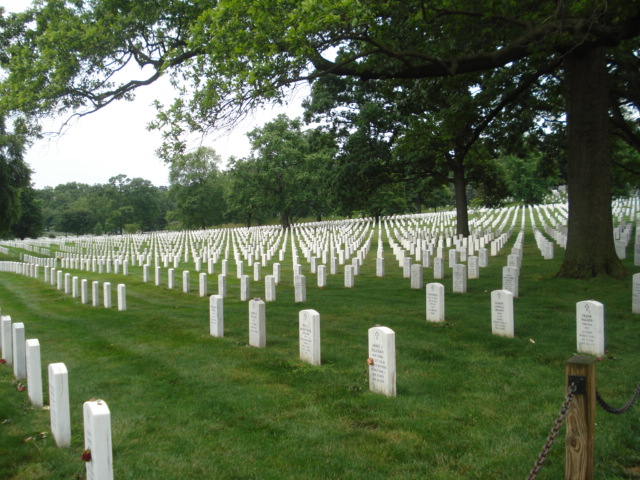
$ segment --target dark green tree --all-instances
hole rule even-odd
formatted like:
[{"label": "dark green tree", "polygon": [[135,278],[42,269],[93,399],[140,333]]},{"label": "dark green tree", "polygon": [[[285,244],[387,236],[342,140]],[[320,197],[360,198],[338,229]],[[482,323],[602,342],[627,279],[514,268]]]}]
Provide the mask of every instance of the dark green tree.
[{"label": "dark green tree", "polygon": [[218,166],[221,160],[213,148],[201,147],[193,152],[176,156],[170,166],[170,194],[175,201],[177,214],[180,221],[185,228],[202,228],[220,225],[223,221],[227,209],[224,196],[224,179],[219,170]]}]

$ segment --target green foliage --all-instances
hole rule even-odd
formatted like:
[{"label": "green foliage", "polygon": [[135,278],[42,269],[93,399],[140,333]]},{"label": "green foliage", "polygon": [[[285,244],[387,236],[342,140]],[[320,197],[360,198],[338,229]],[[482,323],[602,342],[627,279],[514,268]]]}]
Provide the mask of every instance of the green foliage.
[{"label": "green foliage", "polygon": [[543,156],[538,153],[532,153],[526,158],[520,158],[512,155],[499,158],[498,162],[501,168],[510,194],[516,201],[531,205],[543,203],[546,196],[553,187],[558,185],[558,177],[557,170],[545,171],[545,165]]},{"label": "green foliage", "polygon": [[221,160],[213,149],[206,147],[200,147],[196,151],[175,157],[170,166],[170,180],[171,186],[168,194],[174,199],[177,214],[174,218],[178,219],[183,228],[202,228],[220,225],[224,221],[227,208],[224,196],[225,180],[217,167]]},{"label": "green foliage", "polygon": [[314,130],[303,131],[301,121],[297,119],[292,120],[281,114],[274,120],[248,134],[252,147],[251,158],[234,160],[229,172],[230,178],[230,198],[237,215],[249,221],[255,214],[256,210],[279,217],[282,226],[288,229],[294,218],[311,214],[319,217],[329,212],[328,197],[334,187],[330,184],[331,180],[328,176],[329,163],[335,153],[335,146],[330,135]]},{"label": "green foliage", "polygon": [[[30,191],[30,179],[31,171],[23,159],[26,138],[19,124],[15,125],[14,131],[8,131],[4,117],[0,116],[0,237],[11,231],[12,227],[21,221],[21,217],[24,215],[23,221],[28,221],[26,208],[38,206],[31,201]],[[20,201],[23,196],[24,206]]]}]

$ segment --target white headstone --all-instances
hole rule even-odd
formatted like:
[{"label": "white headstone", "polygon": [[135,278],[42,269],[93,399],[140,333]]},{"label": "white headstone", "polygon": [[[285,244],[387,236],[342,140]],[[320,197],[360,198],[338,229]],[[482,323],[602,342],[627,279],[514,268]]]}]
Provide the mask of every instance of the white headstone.
[{"label": "white headstone", "polygon": [[591,300],[576,303],[577,337],[577,352],[589,354],[598,357],[604,356],[605,352],[605,329],[604,306],[602,303]]},{"label": "white headstone", "polygon": [[486,248],[481,248],[479,251],[479,267],[484,268],[488,267],[488,252]]},{"label": "white headstone", "polygon": [[175,287],[175,269],[173,268],[169,268],[168,271],[168,284],[167,282],[168,289],[174,289]]},{"label": "white headstone", "polygon": [[97,281],[92,281],[92,306],[95,307],[99,306],[100,291],[99,286],[99,282]]},{"label": "white headstone", "polygon": [[345,288],[353,288],[355,283],[354,278],[355,278],[354,274],[353,265],[346,265],[344,269],[344,284]]},{"label": "white headstone", "polygon": [[90,461],[85,462],[87,480],[113,480],[112,450],[111,427],[111,420],[109,408],[103,400],[85,402],[83,406],[84,434],[85,451],[90,451],[91,457]]},{"label": "white headstone", "polygon": [[183,293],[189,293],[190,291],[190,273],[188,270],[184,270],[183,273],[183,281],[182,279],[183,287]]},{"label": "white headstone", "polygon": [[218,277],[218,293],[222,298],[226,298],[227,294],[227,283],[226,281],[227,279],[225,274],[219,274]]},{"label": "white headstone", "polygon": [[126,311],[127,307],[126,302],[126,285],[124,284],[118,284],[117,287],[117,295],[118,307],[118,311]]},{"label": "white headstone", "polygon": [[261,263],[256,262],[253,266],[254,266],[254,281],[257,282],[261,280]]},{"label": "white headstone", "polygon": [[467,293],[467,266],[462,263],[453,265],[453,286],[452,291],[455,293]]},{"label": "white headstone", "polygon": [[421,264],[417,263],[416,264],[412,264],[410,268],[411,272],[411,282],[410,284],[412,289],[423,289],[423,268]]},{"label": "white headstone", "polygon": [[247,275],[242,275],[240,278],[241,282],[240,289],[240,293],[241,301],[248,301],[251,294],[250,281],[250,277]]},{"label": "white headstone", "polygon": [[25,340],[25,330],[24,323],[12,323],[13,343],[12,349],[13,351],[13,368],[16,379],[26,379],[26,363]]},{"label": "white headstone", "polygon": [[88,292],[88,280],[86,279],[82,279],[81,284],[81,303],[83,304],[87,304],[88,302],[89,297]]},{"label": "white headstone", "polygon": [[503,268],[503,276],[502,289],[507,290],[511,292],[515,298],[518,298],[519,271],[520,269],[516,268],[507,266]]},{"label": "white headstone", "polygon": [[384,259],[383,257],[379,257],[377,258],[376,259],[376,276],[379,277],[384,277],[385,275],[385,264]]},{"label": "white headstone", "polygon": [[265,302],[258,298],[249,301],[249,344],[254,347],[262,348],[266,348],[266,325]]},{"label": "white headstone", "polygon": [[435,257],[434,260],[434,279],[444,279],[444,259],[441,257]]},{"label": "white headstone", "polygon": [[12,325],[12,321],[10,316],[0,316],[0,324],[2,332],[2,359],[4,359],[8,365],[12,365],[13,361],[13,348]]},{"label": "white headstone", "polygon": [[369,385],[370,391],[383,394],[390,397],[396,397],[396,366],[395,343],[395,332],[389,328],[381,326],[370,328],[368,332],[369,372]]},{"label": "white headstone", "polygon": [[441,322],[445,320],[445,290],[444,285],[437,283],[429,283],[426,287],[426,320],[430,322]]},{"label": "white headstone", "polygon": [[479,277],[479,258],[476,256],[472,255],[470,256],[469,256],[467,261],[468,269],[468,279],[478,279]]},{"label": "white headstone", "polygon": [[210,295],[210,302],[209,307],[210,313],[209,317],[210,323],[210,335],[216,337],[224,337],[224,324],[223,301],[223,297],[219,295]]},{"label": "white headstone", "polygon": [[492,334],[507,337],[514,337],[514,324],[513,301],[513,293],[507,290],[496,290],[491,292],[491,310]]},{"label": "white headstone", "polygon": [[205,273],[200,273],[199,276],[199,295],[200,297],[204,297],[208,295],[207,288],[207,274]]},{"label": "white headstone", "polygon": [[272,302],[276,301],[276,283],[274,275],[265,275],[265,302]]},{"label": "white headstone", "polygon": [[68,447],[71,443],[70,416],[69,399],[68,376],[67,368],[64,363],[53,363],[48,366],[49,399],[50,413],[51,431],[58,447]]},{"label": "white headstone", "polygon": [[25,343],[26,349],[27,388],[29,398],[33,406],[39,407],[43,407],[43,396],[42,377],[41,364],[40,345],[38,339],[27,339]]},{"label": "white headstone", "polygon": [[273,274],[276,284],[279,284],[280,282],[280,277],[281,267],[280,263],[274,263],[273,266]]},{"label": "white headstone", "polygon": [[112,297],[111,286],[110,282],[105,282],[103,285],[103,304],[105,308],[112,308]]},{"label": "white headstone", "polygon": [[299,311],[299,345],[300,359],[305,362],[315,365],[321,365],[320,321],[320,316],[317,311],[310,309]]},{"label": "white headstone", "polygon": [[294,275],[294,288],[295,302],[298,303],[306,302],[306,280],[305,276],[301,275]]},{"label": "white headstone", "polygon": [[317,284],[319,288],[325,288],[327,284],[327,282],[326,265],[322,264],[317,266]]},{"label": "white headstone", "polygon": [[640,273],[635,273],[632,278],[632,313],[640,313]]}]

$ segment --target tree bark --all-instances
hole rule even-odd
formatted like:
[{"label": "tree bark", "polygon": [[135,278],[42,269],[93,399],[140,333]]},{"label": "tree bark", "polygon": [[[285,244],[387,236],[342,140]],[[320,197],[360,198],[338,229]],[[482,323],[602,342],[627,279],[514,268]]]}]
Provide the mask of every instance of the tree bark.
[{"label": "tree bark", "polygon": [[588,278],[599,276],[623,277],[627,272],[615,252],[611,203],[611,154],[608,124],[608,101],[607,76],[604,49],[599,47],[575,50],[564,57],[565,91],[567,106],[567,161],[569,212],[567,246],[562,267],[556,276],[570,278]]},{"label": "tree bark", "polygon": [[470,233],[469,231],[468,216],[468,204],[466,190],[466,183],[464,166],[454,161],[450,164],[453,174],[453,181],[456,210],[457,219],[456,226],[456,234],[468,237]]}]

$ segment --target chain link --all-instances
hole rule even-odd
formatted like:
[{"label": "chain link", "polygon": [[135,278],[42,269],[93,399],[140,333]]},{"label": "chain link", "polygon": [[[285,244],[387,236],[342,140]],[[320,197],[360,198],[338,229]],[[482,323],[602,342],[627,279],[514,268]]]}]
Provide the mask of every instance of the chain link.
[{"label": "chain link", "polygon": [[612,407],[604,401],[597,389],[596,390],[596,399],[599,404],[603,409],[609,413],[614,414],[621,414],[625,412],[631,408],[636,401],[640,393],[640,382],[637,387],[635,392],[627,403],[622,407],[618,409]]},{"label": "chain link", "polygon": [[533,480],[537,478],[538,474],[550,451],[560,430],[560,428],[568,412],[570,404],[577,389],[577,385],[574,381],[568,388],[568,391],[563,404],[546,442],[526,480]]}]

